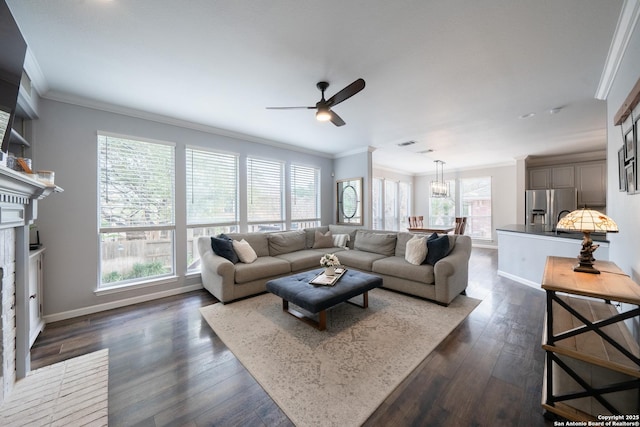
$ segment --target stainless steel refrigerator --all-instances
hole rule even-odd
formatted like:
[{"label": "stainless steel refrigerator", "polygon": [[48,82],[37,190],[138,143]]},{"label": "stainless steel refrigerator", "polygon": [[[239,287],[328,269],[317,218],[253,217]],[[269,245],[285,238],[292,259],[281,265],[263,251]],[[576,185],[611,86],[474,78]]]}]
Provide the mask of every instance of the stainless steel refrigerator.
[{"label": "stainless steel refrigerator", "polygon": [[564,216],[568,212],[575,210],[577,206],[577,189],[573,188],[568,188],[564,189],[532,190],[526,190],[525,207],[526,216],[525,225],[538,225],[546,231],[554,231],[560,215]]}]

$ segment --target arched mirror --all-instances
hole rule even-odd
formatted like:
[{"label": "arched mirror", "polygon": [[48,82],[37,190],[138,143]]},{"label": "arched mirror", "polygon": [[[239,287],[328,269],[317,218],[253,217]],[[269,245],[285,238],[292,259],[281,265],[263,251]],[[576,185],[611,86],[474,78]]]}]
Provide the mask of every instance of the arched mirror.
[{"label": "arched mirror", "polygon": [[341,180],[337,181],[337,224],[363,225],[362,210],[362,188],[363,178],[354,178],[352,179]]}]

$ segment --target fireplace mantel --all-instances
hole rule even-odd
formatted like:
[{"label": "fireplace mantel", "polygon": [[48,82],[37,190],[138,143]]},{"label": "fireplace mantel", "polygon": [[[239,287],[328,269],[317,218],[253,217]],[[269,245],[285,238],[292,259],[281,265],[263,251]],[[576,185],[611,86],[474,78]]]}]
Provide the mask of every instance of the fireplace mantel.
[{"label": "fireplace mantel", "polygon": [[0,167],[0,228],[6,228],[19,226],[32,223],[36,219],[37,215],[36,210],[37,206],[33,201],[42,199],[54,192],[63,192],[62,188],[55,186],[48,186],[43,183],[24,174],[5,167]]}]

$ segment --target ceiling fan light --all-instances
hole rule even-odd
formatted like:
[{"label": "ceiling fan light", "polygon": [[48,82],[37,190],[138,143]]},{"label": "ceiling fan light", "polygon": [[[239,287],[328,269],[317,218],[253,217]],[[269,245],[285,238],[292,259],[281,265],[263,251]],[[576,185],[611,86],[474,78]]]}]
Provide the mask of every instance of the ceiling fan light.
[{"label": "ceiling fan light", "polygon": [[316,119],[319,121],[328,121],[331,119],[331,115],[328,109],[318,109],[318,111],[316,113]]}]

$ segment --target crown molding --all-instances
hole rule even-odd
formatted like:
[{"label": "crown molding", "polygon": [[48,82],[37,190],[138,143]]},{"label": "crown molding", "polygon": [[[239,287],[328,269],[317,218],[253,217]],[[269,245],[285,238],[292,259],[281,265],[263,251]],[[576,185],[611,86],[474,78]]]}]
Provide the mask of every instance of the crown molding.
[{"label": "crown molding", "polygon": [[271,146],[277,148],[293,151],[330,159],[334,158],[332,154],[308,149],[255,136],[188,121],[158,114],[102,102],[55,91],[50,91],[41,97],[49,100],[92,109],[126,116],[193,130],[199,131],[215,135]]},{"label": "crown molding", "polygon": [[350,156],[356,154],[368,152],[374,152],[376,149],[376,147],[368,146],[363,146],[365,147],[360,147],[355,149],[340,153],[334,155],[333,158],[338,158]]},{"label": "crown molding", "polygon": [[528,156],[525,160],[527,168],[528,167],[549,166],[562,164],[586,162],[595,161],[606,160],[607,156],[606,150],[596,150],[598,151],[571,153],[558,155],[540,156]]},{"label": "crown molding", "polygon": [[601,100],[606,100],[609,94],[630,39],[640,15],[640,0],[625,0],[618,21],[598,87],[596,91],[595,98]]}]

